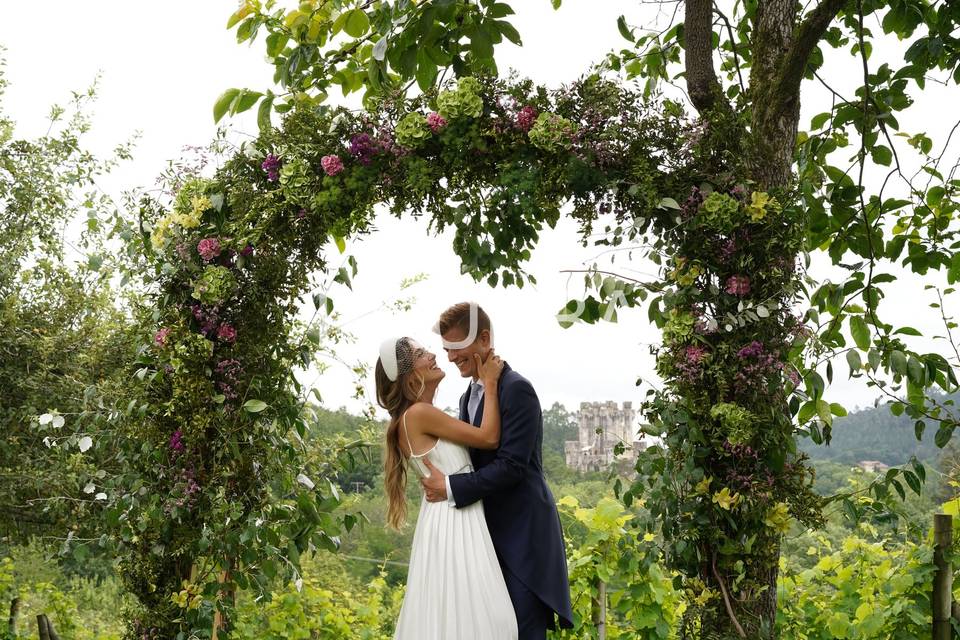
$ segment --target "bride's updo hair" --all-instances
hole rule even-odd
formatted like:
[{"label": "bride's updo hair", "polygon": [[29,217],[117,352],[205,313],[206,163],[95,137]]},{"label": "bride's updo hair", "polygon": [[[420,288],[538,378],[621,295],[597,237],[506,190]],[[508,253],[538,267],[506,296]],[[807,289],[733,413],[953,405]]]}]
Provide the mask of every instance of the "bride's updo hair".
[{"label": "bride's updo hair", "polygon": [[385,434],[384,483],[388,501],[387,523],[392,528],[399,529],[404,525],[406,514],[406,486],[407,480],[406,463],[407,459],[400,446],[400,435],[401,417],[410,406],[415,403],[425,389],[426,383],[421,373],[413,369],[417,356],[411,338],[405,337],[396,341],[396,362],[401,364],[398,377],[394,382],[388,377],[381,358],[378,358],[375,369],[376,396],[379,405],[389,412],[390,418]]}]

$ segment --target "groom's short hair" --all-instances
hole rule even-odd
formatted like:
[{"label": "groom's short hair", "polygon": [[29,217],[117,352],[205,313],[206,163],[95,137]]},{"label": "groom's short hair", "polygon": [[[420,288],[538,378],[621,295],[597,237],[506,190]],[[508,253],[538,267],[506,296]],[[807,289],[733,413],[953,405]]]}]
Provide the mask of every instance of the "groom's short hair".
[{"label": "groom's short hair", "polygon": [[485,330],[489,331],[492,336],[492,327],[490,319],[488,315],[479,304],[468,302],[463,302],[454,305],[445,310],[441,315],[438,323],[438,327],[441,335],[445,334],[451,329],[456,328],[461,330],[465,336],[470,334],[471,305],[475,306],[477,310],[477,322],[476,335]]}]

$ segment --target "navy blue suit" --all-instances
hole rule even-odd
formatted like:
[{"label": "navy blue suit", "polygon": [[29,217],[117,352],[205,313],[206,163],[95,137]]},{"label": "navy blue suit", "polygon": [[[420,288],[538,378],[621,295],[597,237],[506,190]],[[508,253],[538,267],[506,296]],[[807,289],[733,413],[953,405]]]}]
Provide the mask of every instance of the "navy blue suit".
[{"label": "navy blue suit", "polygon": [[[554,498],[543,477],[542,458],[543,419],[539,400],[530,382],[505,364],[497,387],[501,418],[501,435],[499,448],[495,450],[470,449],[474,472],[449,476],[454,501],[458,509],[483,499],[486,519],[493,544],[497,553],[517,616],[521,640],[538,640],[545,637],[547,627],[554,628],[554,612],[558,616],[560,625],[570,629],[573,625],[565,551],[560,522]],[[469,389],[460,400],[460,419],[469,423],[467,407]],[[484,403],[481,399],[473,423],[476,427],[481,424]]]}]

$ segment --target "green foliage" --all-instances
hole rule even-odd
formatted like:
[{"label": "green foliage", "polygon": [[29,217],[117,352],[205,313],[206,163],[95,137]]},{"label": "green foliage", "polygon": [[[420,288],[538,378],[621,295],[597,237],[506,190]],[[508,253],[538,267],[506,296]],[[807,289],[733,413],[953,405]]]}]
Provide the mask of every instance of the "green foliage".
[{"label": "green foliage", "polygon": [[[129,598],[123,594],[121,583],[112,574],[96,579],[65,572],[49,549],[34,539],[28,544],[6,549],[0,560],[0,602],[4,603],[5,611],[3,630],[0,635],[5,640],[36,638],[36,615],[46,613],[60,637],[81,640],[120,640],[123,632],[123,621],[118,613],[129,604]],[[19,599],[18,619],[12,636],[7,633],[6,613],[14,597]]]},{"label": "green foliage", "polygon": [[398,615],[403,595],[403,588],[389,589],[383,574],[376,575],[363,584],[350,580],[344,580],[342,563],[305,563],[304,570],[308,573],[296,584],[270,593],[267,602],[255,602],[245,597],[237,607],[237,621],[230,637],[245,640],[389,640],[393,634],[393,626]]},{"label": "green foliage", "polygon": [[[115,408],[111,399],[124,383],[120,371],[135,355],[136,344],[124,306],[136,297],[123,295],[110,281],[116,269],[126,263],[126,255],[108,251],[106,237],[121,219],[111,200],[98,190],[94,182],[130,155],[130,144],[119,145],[114,157],[100,158],[87,149],[86,136],[90,129],[89,106],[96,96],[95,85],[84,93],[75,93],[70,108],[52,107],[48,133],[32,141],[14,137],[14,124],[0,112],[0,239],[4,249],[0,257],[0,366],[0,428],[6,436],[0,442],[0,543],[10,543],[13,536],[45,535],[65,542],[64,553],[76,554],[81,563],[87,550],[77,551],[69,540],[76,537],[96,540],[98,549],[107,543],[96,523],[103,501],[104,477],[121,465],[111,453],[96,446],[90,434],[97,434]],[[67,230],[79,224],[82,232],[67,247]],[[6,87],[0,60],[0,93]]]},{"label": "green foliage", "polygon": [[816,562],[812,567],[794,572],[784,564],[785,575],[778,589],[778,623],[782,633],[802,640],[844,638],[917,638],[930,634],[932,584],[934,571],[933,550],[930,546],[906,542],[894,546],[876,536],[876,532],[867,525],[863,529],[872,536],[866,539],[852,535],[835,542],[821,536],[818,544],[810,546],[806,552]]},{"label": "green foliage", "polygon": [[[260,101],[258,120],[262,130],[270,126],[270,112],[286,113],[297,106],[320,105],[337,86],[345,96],[362,89],[365,105],[373,105],[380,96],[404,95],[414,80],[420,91],[430,91],[449,69],[458,77],[495,73],[494,47],[506,40],[520,46],[520,34],[505,18],[515,13],[509,4],[500,1],[466,2],[417,2],[373,3],[348,0],[329,2],[310,0],[288,11],[271,2],[246,0],[228,21],[228,29],[236,28],[237,42],[252,41],[263,32],[267,57],[275,69],[275,80],[284,91],[283,95],[232,88],[224,92],[213,107],[214,120],[247,110]],[[465,116],[476,117],[482,104],[478,96],[462,90],[440,96],[440,113],[446,118]]]},{"label": "green foliage", "polygon": [[603,497],[594,508],[581,508],[576,499],[568,496],[557,501],[563,517],[571,518],[586,528],[586,537],[577,544],[571,540],[567,540],[572,602],[574,606],[574,628],[551,635],[555,638],[595,638],[596,628],[593,621],[594,602],[598,597],[599,580],[605,582],[608,609],[606,632],[608,638],[668,639],[684,610],[679,593],[674,589],[671,575],[659,564],[657,551],[650,543],[653,539],[652,533],[644,536],[626,526],[634,517],[620,502],[610,497]]}]

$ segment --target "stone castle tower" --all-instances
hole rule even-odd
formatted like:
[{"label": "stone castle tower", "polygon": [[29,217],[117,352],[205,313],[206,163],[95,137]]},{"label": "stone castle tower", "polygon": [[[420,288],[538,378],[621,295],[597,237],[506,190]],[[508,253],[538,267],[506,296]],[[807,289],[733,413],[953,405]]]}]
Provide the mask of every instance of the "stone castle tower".
[{"label": "stone castle tower", "polygon": [[[637,438],[636,413],[629,401],[624,402],[621,409],[615,401],[606,402],[582,402],[578,414],[579,422],[578,441],[565,441],[565,454],[567,466],[582,471],[598,471],[608,469],[616,461],[635,461],[639,452],[645,447],[645,443]],[[619,443],[623,443],[625,450],[620,456],[614,456],[614,447]]]}]

